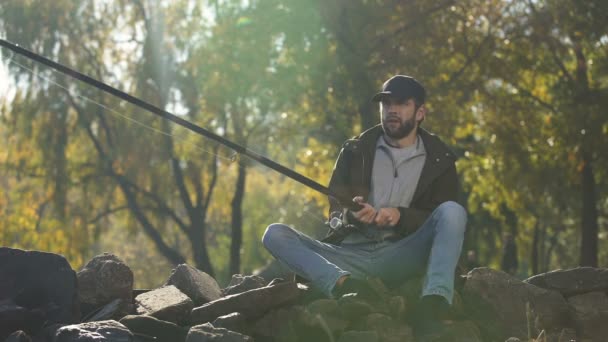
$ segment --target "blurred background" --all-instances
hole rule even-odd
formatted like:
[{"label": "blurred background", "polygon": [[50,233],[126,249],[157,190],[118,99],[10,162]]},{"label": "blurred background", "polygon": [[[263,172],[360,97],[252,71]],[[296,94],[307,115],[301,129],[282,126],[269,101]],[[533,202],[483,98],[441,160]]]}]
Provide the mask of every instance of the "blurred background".
[{"label": "blurred background", "polygon": [[[599,0],[403,0],[214,0],[55,0],[5,0],[0,3],[0,36],[163,108],[295,170],[326,185],[342,142],[379,122],[379,109],[369,100],[387,78],[395,74],[413,75],[427,87],[429,113],[422,127],[441,136],[457,153],[463,200],[470,214],[462,260],[468,267],[487,266],[502,269],[522,278],[556,268],[608,265],[607,217],[608,211],[608,2]],[[118,255],[134,270],[137,288],[160,286],[175,265],[185,262],[215,276],[224,285],[233,273],[251,273],[266,266],[272,259],[259,241],[268,223],[285,222],[315,237],[325,236],[327,198],[226,148],[127,103],[0,48],[0,246],[49,251],[64,255],[77,271],[92,257],[105,251]]]}]

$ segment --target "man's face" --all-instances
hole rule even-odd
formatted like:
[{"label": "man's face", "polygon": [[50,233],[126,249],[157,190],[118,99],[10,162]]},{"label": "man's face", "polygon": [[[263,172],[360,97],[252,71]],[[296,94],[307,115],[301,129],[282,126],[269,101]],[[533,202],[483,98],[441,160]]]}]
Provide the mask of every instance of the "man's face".
[{"label": "man's face", "polygon": [[386,135],[391,138],[396,140],[401,139],[409,135],[417,125],[416,116],[416,107],[414,99],[404,100],[399,100],[391,97],[387,97],[381,101],[381,116],[382,126]]}]

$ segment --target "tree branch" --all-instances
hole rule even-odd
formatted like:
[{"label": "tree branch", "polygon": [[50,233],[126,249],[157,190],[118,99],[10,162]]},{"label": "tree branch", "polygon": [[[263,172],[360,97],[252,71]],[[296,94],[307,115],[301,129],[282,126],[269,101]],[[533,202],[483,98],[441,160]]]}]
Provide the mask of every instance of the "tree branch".
[{"label": "tree branch", "polygon": [[186,262],[186,259],[178,252],[168,246],[164,241],[162,237],[145,215],[142,209],[137,202],[135,195],[130,189],[131,185],[125,177],[119,174],[113,173],[113,177],[118,183],[127,201],[129,209],[141,225],[144,231],[154,242],[160,253],[172,263],[176,265]]},{"label": "tree branch", "polygon": [[188,227],[170,207],[160,199],[157,195],[146,190],[142,188],[136,184],[127,179],[123,177],[123,182],[139,193],[141,193],[145,197],[153,201],[157,205],[156,209],[162,211],[174,220],[175,222],[182,231],[187,234],[188,232]]},{"label": "tree branch", "polygon": [[121,206],[114,208],[108,209],[100,213],[93,218],[94,219],[89,220],[89,224],[93,224],[107,216],[124,210],[129,209],[129,207],[127,206]]}]

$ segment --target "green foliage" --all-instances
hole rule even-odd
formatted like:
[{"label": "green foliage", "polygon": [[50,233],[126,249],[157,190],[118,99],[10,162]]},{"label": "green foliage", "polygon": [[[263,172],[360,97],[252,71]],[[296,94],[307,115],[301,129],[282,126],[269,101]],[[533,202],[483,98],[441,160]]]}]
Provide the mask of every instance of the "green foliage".
[{"label": "green foliage", "polygon": [[[138,96],[326,184],[342,141],[377,123],[379,110],[368,100],[386,78],[396,73],[412,74],[429,88],[429,114],[423,127],[442,136],[461,157],[458,164],[470,218],[465,248],[478,250],[482,263],[498,266],[503,233],[515,234],[521,259],[535,271],[578,265],[583,221],[583,169],[592,164],[599,226],[606,225],[606,142],[608,126],[603,110],[608,104],[608,24],[605,19],[607,5],[601,1],[548,0],[542,1],[412,1],[393,3],[379,0],[329,1],[268,0],[262,1],[64,1],[54,2],[9,0],[0,4],[0,35]],[[11,74],[10,95],[0,96],[0,137],[5,148],[0,149],[0,244],[63,253],[77,267],[97,252],[112,250],[134,265],[142,287],[155,286],[168,276],[161,268],[185,261],[212,272],[223,282],[228,282],[232,248],[239,248],[241,270],[249,273],[271,259],[259,242],[266,225],[282,220],[313,236],[322,236],[327,202],[322,196],[227,149],[89,87],[77,83],[17,56],[7,64]],[[600,265],[608,261],[606,232],[599,231]],[[243,197],[239,199],[236,183],[239,167],[247,171]],[[233,221],[234,212],[242,212],[243,224]],[[244,243],[233,245],[234,237],[242,236]]]}]

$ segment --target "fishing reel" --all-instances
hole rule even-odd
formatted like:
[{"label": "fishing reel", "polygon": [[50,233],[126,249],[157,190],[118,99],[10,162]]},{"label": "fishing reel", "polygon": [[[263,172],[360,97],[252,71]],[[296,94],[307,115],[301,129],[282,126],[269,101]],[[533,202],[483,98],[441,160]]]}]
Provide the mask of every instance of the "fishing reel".
[{"label": "fishing reel", "polygon": [[344,208],[340,216],[334,216],[326,223],[331,230],[335,232],[341,232],[352,229],[356,229],[355,225],[349,222],[349,210],[346,208]]}]

